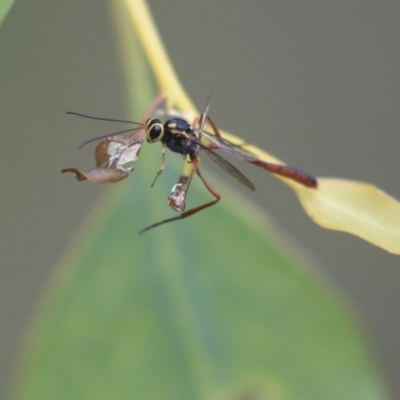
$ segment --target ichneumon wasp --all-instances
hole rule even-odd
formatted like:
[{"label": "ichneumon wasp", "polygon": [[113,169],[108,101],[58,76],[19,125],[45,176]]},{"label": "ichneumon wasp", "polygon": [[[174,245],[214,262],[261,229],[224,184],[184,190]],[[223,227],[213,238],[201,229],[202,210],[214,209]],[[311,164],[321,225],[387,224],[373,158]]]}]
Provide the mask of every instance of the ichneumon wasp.
[{"label": "ichneumon wasp", "polygon": [[[73,172],[79,181],[87,179],[97,183],[110,183],[117,182],[129,176],[135,167],[126,168],[125,164],[136,160],[140,152],[145,136],[148,143],[160,142],[162,146],[162,154],[161,165],[151,186],[152,186],[165,169],[165,153],[167,149],[175,153],[181,154],[184,160],[184,165],[178,182],[174,185],[168,198],[169,206],[180,214],[153,224],[140,231],[141,233],[166,223],[186,218],[217,203],[221,197],[217,191],[204,177],[200,169],[201,160],[199,155],[202,150],[219,166],[251,190],[255,190],[254,184],[233,165],[220,155],[217,151],[222,150],[244,161],[251,163],[268,171],[293,180],[309,188],[317,188],[317,179],[310,174],[288,166],[266,162],[246,150],[242,146],[233,144],[222,137],[214,122],[208,114],[208,104],[206,109],[192,125],[185,119],[180,117],[170,118],[163,123],[158,118],[150,116],[144,123],[104,118],[94,117],[73,112],[66,113],[93,119],[134,124],[138,127],[117,132],[111,135],[97,137],[84,142],[81,146],[99,139],[105,139],[98,144],[95,152],[96,168],[88,174],[75,168],[67,168],[61,172]],[[206,188],[215,199],[185,211],[187,193],[191,182],[195,174],[200,178]],[[166,100],[161,96],[154,104],[152,112],[162,103]],[[120,134],[135,131],[132,135],[125,136],[119,136]],[[210,128],[212,132],[204,130],[206,123]]]}]

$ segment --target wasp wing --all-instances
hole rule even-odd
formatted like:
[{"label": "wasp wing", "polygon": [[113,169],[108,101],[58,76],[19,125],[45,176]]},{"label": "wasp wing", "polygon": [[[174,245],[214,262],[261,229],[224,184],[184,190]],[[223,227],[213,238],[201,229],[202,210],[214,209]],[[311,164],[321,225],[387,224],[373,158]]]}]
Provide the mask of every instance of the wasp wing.
[{"label": "wasp wing", "polygon": [[[206,139],[210,144],[207,145],[201,144],[205,149],[213,152],[214,157],[219,155],[212,150],[222,150],[242,160],[262,168],[270,172],[293,180],[307,187],[316,188],[318,185],[317,179],[312,175],[304,171],[284,165],[272,163],[261,160],[255,155],[239,146],[227,141],[221,137],[203,131],[200,137]],[[243,184],[247,185],[237,177]],[[224,162],[227,161],[221,157]],[[226,169],[226,168],[221,165],[222,168]],[[231,167],[235,168],[230,164]]]},{"label": "wasp wing", "polygon": [[[284,165],[271,163],[261,160],[245,148],[246,143],[239,145],[233,143],[223,138],[220,134],[218,129],[212,119],[207,115],[208,105],[206,111],[206,112],[201,115],[199,126],[195,130],[198,137],[198,140],[204,148],[210,150],[223,150],[240,159],[253,164],[275,174],[291,179],[307,187],[316,188],[318,185],[317,179],[309,173]],[[213,153],[214,157],[209,154],[215,162],[219,163],[222,168],[226,170],[232,167],[238,172],[237,169],[230,164],[222,166],[221,163],[224,164],[227,162],[223,159],[218,161],[213,158],[217,155],[214,151]],[[206,120],[210,125],[214,133],[211,133],[204,130],[204,124]],[[229,172],[232,174],[245,185],[250,187],[239,178],[236,173]]]},{"label": "wasp wing", "polygon": [[200,131],[196,132],[200,139],[201,143],[205,145],[205,146],[214,150],[218,150],[219,149],[227,152],[232,155],[237,157],[245,161],[250,161],[248,162],[259,160],[259,159],[255,154],[248,150],[244,148],[248,143],[244,142],[241,144],[236,144],[228,140],[223,138],[222,136],[218,136],[214,134],[204,130]]},{"label": "wasp wing", "polygon": [[255,187],[253,183],[239,170],[233,165],[226,160],[218,154],[206,147],[201,145],[201,146],[212,160],[224,170],[239,181],[241,183],[250,189],[250,190],[255,191]]}]

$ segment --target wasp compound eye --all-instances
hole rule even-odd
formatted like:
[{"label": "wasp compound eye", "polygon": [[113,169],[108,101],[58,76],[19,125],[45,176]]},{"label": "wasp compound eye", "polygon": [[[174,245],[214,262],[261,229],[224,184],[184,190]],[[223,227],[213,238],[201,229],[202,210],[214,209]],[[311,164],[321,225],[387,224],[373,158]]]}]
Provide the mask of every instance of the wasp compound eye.
[{"label": "wasp compound eye", "polygon": [[159,141],[162,137],[164,133],[164,128],[162,124],[159,119],[153,118],[152,118],[147,121],[146,126],[147,124],[147,142],[149,143],[153,143]]}]

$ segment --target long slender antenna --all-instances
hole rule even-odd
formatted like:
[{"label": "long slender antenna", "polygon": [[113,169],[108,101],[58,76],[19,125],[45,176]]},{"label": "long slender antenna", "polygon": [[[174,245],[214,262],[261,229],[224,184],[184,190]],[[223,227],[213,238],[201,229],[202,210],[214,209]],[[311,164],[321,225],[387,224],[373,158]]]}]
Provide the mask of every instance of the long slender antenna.
[{"label": "long slender antenna", "polygon": [[70,115],[74,115],[90,119],[100,120],[105,121],[114,122],[127,123],[139,125],[143,125],[144,124],[132,121],[122,120],[116,119],[106,118],[91,116],[74,112],[66,112],[66,114]]},{"label": "long slender antenna", "polygon": [[140,129],[142,129],[142,127],[136,127],[138,128],[133,128],[121,131],[115,132],[110,134],[106,134],[92,138],[82,143],[78,148],[79,149],[80,149],[87,144],[97,140],[121,134],[134,131]]}]

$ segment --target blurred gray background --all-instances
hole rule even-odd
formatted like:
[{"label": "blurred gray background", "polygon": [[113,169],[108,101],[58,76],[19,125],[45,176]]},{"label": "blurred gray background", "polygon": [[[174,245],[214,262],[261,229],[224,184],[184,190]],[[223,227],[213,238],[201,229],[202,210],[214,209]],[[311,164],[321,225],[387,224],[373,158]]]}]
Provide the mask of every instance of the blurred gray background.
[{"label": "blurred gray background", "polygon": [[[400,94],[400,3],[396,1],[345,0],[281,1],[217,1],[213,2],[148,0],[155,18],[182,83],[199,108],[203,107],[212,89],[211,113],[219,126],[256,144],[289,163],[321,176],[343,177],[374,183],[399,200]],[[109,117],[129,117],[124,101],[123,77],[113,19],[107,2],[35,0],[17,2],[0,30],[1,201],[0,336],[0,398],[5,395],[18,348],[41,292],[68,242],[105,188],[86,184],[85,190],[70,177],[62,176],[59,171],[68,166],[92,167],[92,148],[76,151],[77,145],[86,139],[106,132],[110,125],[84,124],[65,116],[65,111],[74,110]],[[244,170],[258,186],[255,194],[244,193],[269,213],[289,237],[306,249],[352,305],[360,317],[395,398],[400,398],[400,336],[399,307],[400,259],[347,234],[324,230],[313,224],[303,212],[293,194],[285,185],[250,166]],[[73,216],[66,213],[70,202],[80,205]],[[158,169],[142,162],[141,167]]]}]

